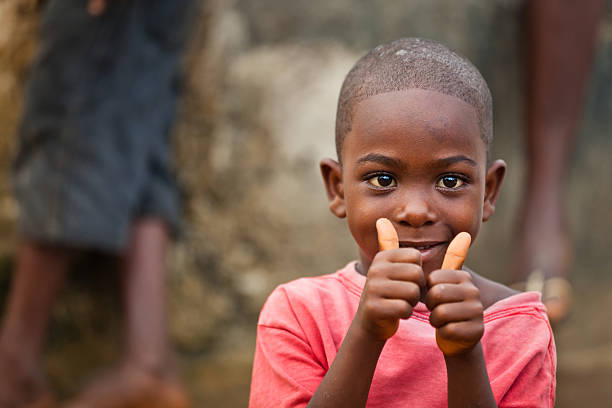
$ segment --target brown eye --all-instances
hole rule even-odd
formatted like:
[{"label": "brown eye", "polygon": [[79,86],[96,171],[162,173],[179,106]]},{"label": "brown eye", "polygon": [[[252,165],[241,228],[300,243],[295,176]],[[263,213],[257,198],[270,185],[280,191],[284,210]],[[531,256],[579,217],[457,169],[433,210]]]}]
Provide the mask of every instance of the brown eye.
[{"label": "brown eye", "polygon": [[462,186],[465,182],[457,176],[448,175],[441,178],[440,178],[437,184],[437,186],[442,188],[449,189],[455,189]]},{"label": "brown eye", "polygon": [[382,188],[395,187],[396,183],[395,179],[392,176],[384,174],[380,174],[373,177],[372,177],[366,181],[376,187]]}]

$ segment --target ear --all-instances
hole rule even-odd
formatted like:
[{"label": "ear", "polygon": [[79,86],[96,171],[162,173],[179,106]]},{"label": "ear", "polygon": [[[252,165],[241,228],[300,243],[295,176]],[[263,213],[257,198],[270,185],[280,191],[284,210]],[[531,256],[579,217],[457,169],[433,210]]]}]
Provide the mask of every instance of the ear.
[{"label": "ear", "polygon": [[506,170],[506,163],[502,160],[496,160],[488,166],[485,182],[485,191],[483,207],[483,222],[487,221],[493,214],[495,210],[495,205]]},{"label": "ear", "polygon": [[329,203],[330,211],[335,215],[340,218],[346,217],[346,209],[344,199],[344,195],[342,177],[342,166],[336,161],[330,158],[326,158],[320,161],[320,167]]}]

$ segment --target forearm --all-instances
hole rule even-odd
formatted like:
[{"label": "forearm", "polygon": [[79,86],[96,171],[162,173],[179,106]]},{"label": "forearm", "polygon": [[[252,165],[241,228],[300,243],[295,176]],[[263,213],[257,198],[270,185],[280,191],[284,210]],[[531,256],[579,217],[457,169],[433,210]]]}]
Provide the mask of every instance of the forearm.
[{"label": "forearm", "polygon": [[474,348],[464,354],[451,357],[444,356],[447,369],[448,383],[448,408],[463,407],[461,408],[469,407],[488,408],[497,407],[490,385],[481,345],[479,342]]},{"label": "forearm", "polygon": [[381,352],[386,341],[372,340],[353,324],[349,330],[330,368],[307,406],[309,408],[332,407],[336,408],[349,407],[365,407],[374,372]]}]

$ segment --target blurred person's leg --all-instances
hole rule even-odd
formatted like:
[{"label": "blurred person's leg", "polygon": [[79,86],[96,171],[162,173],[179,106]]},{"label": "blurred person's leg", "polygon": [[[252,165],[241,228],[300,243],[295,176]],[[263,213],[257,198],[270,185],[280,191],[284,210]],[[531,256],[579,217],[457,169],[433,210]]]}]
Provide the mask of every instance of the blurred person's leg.
[{"label": "blurred person's leg", "polygon": [[168,231],[165,222],[158,218],[151,217],[137,220],[132,228],[127,252],[123,261],[122,275],[125,313],[125,347],[122,361],[116,369],[95,381],[77,398],[66,406],[73,408],[99,408],[136,407],[182,408],[190,406],[186,394],[178,380],[173,363],[171,348],[168,341],[166,311],[166,254],[168,239]]},{"label": "blurred person's leg", "polygon": [[[73,408],[112,408],[125,407],[182,408],[190,405],[173,364],[167,331],[166,300],[166,250],[170,235],[176,235],[179,229],[179,215],[178,190],[171,169],[170,130],[174,121],[180,90],[180,63],[183,46],[187,39],[189,13],[193,0],[135,0],[129,3],[130,21],[121,27],[125,31],[120,52],[116,52],[112,63],[116,65],[116,91],[108,101],[114,114],[112,130],[107,137],[123,148],[117,149],[107,162],[122,169],[117,172],[120,178],[134,180],[126,186],[131,198],[125,206],[130,215],[130,226],[122,262],[123,299],[125,326],[123,355],[119,364],[106,375],[96,379],[66,406]],[[109,2],[100,19],[120,11],[120,3]]]},{"label": "blurred person's leg", "polygon": [[97,173],[90,172],[91,165],[96,162],[91,155],[83,155],[79,147],[83,142],[75,118],[82,106],[92,106],[83,97],[82,91],[91,86],[90,71],[79,61],[81,55],[92,58],[90,38],[78,32],[80,28],[89,26],[80,16],[86,13],[80,0],[52,0],[45,3],[41,20],[39,48],[29,74],[23,111],[18,132],[18,145],[13,171],[13,187],[19,210],[19,235],[22,240],[17,249],[14,280],[8,298],[0,340],[0,407],[43,407],[34,403],[48,393],[41,363],[41,354],[55,300],[77,251],[69,248],[84,248],[106,242],[108,247],[115,249],[122,244],[116,239],[119,234],[109,235],[109,229],[121,223],[116,219],[99,221],[101,212],[97,206],[90,204],[103,202],[100,195],[87,199],[91,187],[86,180],[99,178]]},{"label": "blurred person's leg", "polygon": [[133,225],[127,253],[124,261],[122,281],[123,285],[123,299],[125,307],[125,363],[152,373],[163,373],[170,361],[168,338],[166,327],[166,255],[168,240],[168,232],[165,222],[158,218],[151,217],[138,220]]},{"label": "blurred person's leg", "polygon": [[[99,17],[89,15],[86,8],[87,2],[80,0],[50,0],[45,3],[38,54],[30,73],[19,134],[19,146],[14,166],[15,195],[20,209],[20,232],[36,241],[56,243],[66,247],[90,249],[125,256],[126,293],[127,353],[122,369],[134,380],[123,384],[125,390],[139,381],[163,390],[168,406],[180,406],[185,400],[182,390],[173,379],[168,357],[163,294],[164,262],[142,265],[142,260],[165,259],[166,225],[173,231],[177,230],[178,196],[172,175],[168,173],[169,149],[169,134],[179,93],[178,80],[181,50],[186,38],[187,7],[193,0],[139,0],[110,2]],[[35,273],[29,273],[19,280],[34,279],[30,283],[49,296],[35,296],[19,302],[25,307],[30,301],[35,305],[46,299],[51,303],[57,289],[43,279],[34,280]],[[149,222],[132,224],[136,216],[156,214],[166,223],[156,221],[153,228]],[[161,399],[147,403],[143,406],[155,407]],[[38,262],[29,269],[43,266],[46,262]],[[148,363],[146,368],[129,362]],[[23,320],[23,328],[30,325],[30,320]],[[144,355],[156,357],[148,362]],[[135,304],[132,295],[140,297]],[[147,341],[136,346],[145,337]]]},{"label": "blurred person's leg", "polygon": [[25,407],[37,401],[41,404],[43,399],[48,398],[48,391],[41,368],[41,354],[54,303],[75,254],[69,250],[59,247],[42,245],[29,241],[24,241],[19,245],[13,281],[7,302],[0,335],[0,407]]},{"label": "blurred person's leg", "polygon": [[555,0],[528,1],[528,35],[529,49],[527,71],[528,80],[526,145],[527,159],[526,189],[523,198],[513,276],[514,280],[527,280],[531,282],[531,289],[543,290],[543,300],[548,309],[549,317],[554,324],[568,313],[571,300],[571,288],[566,280],[573,260],[573,247],[570,238],[564,197],[572,151],[579,124],[596,43],[598,22],[603,6],[603,0],[591,0],[582,2]]}]

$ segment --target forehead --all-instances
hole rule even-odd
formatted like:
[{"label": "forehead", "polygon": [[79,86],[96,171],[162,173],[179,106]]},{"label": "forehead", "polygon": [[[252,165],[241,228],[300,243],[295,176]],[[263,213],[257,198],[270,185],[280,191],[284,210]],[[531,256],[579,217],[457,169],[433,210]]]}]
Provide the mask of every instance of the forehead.
[{"label": "forehead", "polygon": [[384,93],[367,98],[354,107],[351,130],[345,137],[343,152],[343,161],[350,158],[345,156],[361,155],[374,149],[382,152],[387,151],[393,152],[405,147],[418,154],[452,153],[459,151],[463,154],[468,153],[476,159],[486,161],[486,146],[480,135],[478,116],[474,107],[460,99],[440,92],[418,89],[411,89]]}]

